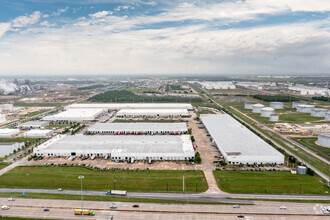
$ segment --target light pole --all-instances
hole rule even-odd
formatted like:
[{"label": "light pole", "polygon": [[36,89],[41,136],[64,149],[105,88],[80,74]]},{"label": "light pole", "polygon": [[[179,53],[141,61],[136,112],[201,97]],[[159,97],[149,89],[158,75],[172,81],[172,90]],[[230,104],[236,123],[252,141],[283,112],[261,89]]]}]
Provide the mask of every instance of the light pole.
[{"label": "light pole", "polygon": [[82,213],[82,220],[84,219],[83,206],[83,194],[82,181],[84,177],[85,176],[80,175],[82,176],[77,177],[81,180],[81,199]]}]

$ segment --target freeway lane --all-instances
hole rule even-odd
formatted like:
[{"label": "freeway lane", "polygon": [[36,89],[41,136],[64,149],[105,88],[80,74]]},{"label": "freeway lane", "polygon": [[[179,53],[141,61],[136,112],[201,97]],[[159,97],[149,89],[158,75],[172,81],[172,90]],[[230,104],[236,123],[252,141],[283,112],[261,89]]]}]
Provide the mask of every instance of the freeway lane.
[{"label": "freeway lane", "polygon": [[[311,200],[329,200],[330,203],[330,196],[326,195],[283,195],[261,194],[234,194],[202,193],[193,193],[189,194],[177,193],[155,193],[133,192],[128,192],[127,196],[131,198],[161,199],[174,200],[194,201],[215,202],[220,202],[243,203],[252,203],[251,201],[241,200],[239,199],[288,199]],[[11,192],[16,192],[23,193],[21,192],[34,193],[61,194],[75,195],[79,195],[82,193],[77,190],[70,190],[58,191],[55,189],[32,189],[4,188],[0,188],[0,192],[6,193]],[[105,196],[105,192],[99,191],[84,191],[83,194],[86,195],[101,196]]]}]

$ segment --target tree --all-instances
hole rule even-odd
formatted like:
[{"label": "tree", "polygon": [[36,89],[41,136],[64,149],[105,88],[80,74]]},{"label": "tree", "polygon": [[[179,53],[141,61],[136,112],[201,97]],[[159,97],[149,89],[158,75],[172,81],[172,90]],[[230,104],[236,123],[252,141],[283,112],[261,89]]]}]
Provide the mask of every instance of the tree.
[{"label": "tree", "polygon": [[198,164],[202,163],[201,162],[201,160],[200,153],[198,152],[196,152],[194,162]]}]

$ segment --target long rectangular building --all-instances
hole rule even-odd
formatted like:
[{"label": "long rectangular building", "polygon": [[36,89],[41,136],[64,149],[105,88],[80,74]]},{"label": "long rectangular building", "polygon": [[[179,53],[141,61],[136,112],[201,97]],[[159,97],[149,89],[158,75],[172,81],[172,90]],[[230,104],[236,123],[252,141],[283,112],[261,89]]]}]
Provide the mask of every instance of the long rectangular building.
[{"label": "long rectangular building", "polygon": [[232,164],[241,164],[239,163],[248,164],[272,163],[283,164],[284,162],[284,155],[279,152],[243,125],[229,115],[227,114],[218,114],[214,115],[201,115],[201,119],[206,128],[213,140],[216,145],[223,156],[227,163]]},{"label": "long rectangular building", "polygon": [[75,108],[82,109],[94,109],[94,108],[98,109],[100,108],[108,110],[112,110],[131,109],[182,109],[193,110],[193,106],[191,104],[185,103],[99,103],[91,104],[87,103],[89,104],[72,104],[66,107],[66,109],[77,109]]},{"label": "long rectangular building", "polygon": [[89,133],[100,134],[168,134],[166,133],[175,134],[182,134],[187,132],[188,130],[186,123],[143,123],[137,122],[139,123],[97,123],[87,129]]},{"label": "long rectangular building", "polygon": [[54,115],[50,115],[43,118],[42,120],[49,121],[75,121],[79,122],[88,121],[93,121],[97,119],[100,114],[104,113],[104,109],[99,108],[97,109],[69,109],[67,110]]},{"label": "long rectangular building", "polygon": [[119,111],[118,111],[116,115],[118,117],[189,117],[190,115],[187,109],[123,109]]},{"label": "long rectangular building", "polygon": [[77,135],[73,136],[59,135],[33,149],[35,155],[40,156],[86,156],[109,157],[113,160],[162,160],[178,160],[193,159],[195,155],[193,146],[189,135],[157,136],[116,136],[112,135],[108,136],[88,135]]}]

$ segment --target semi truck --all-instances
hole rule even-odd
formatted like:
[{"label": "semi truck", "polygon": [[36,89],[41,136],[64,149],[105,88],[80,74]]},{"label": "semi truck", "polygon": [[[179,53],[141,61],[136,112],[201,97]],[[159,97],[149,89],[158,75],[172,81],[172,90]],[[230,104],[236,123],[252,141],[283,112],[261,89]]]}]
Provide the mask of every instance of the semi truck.
[{"label": "semi truck", "polygon": [[93,216],[96,214],[92,211],[88,210],[83,210],[82,212],[82,209],[75,209],[74,212],[75,215],[82,215],[82,213],[85,215],[89,215]]},{"label": "semi truck", "polygon": [[126,196],[127,195],[127,191],[121,190],[110,190],[106,192],[106,195],[113,195]]}]

